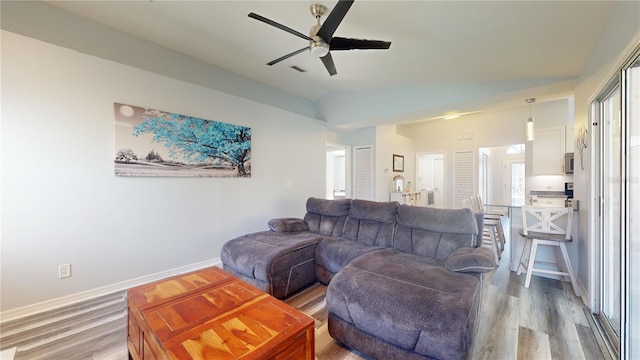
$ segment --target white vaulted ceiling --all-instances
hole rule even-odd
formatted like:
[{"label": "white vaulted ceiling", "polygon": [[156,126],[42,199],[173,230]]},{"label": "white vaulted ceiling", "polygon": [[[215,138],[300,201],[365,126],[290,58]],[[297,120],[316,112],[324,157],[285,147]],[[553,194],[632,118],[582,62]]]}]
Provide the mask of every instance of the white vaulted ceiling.
[{"label": "white vaulted ceiling", "polygon": [[[308,8],[314,1],[157,1],[47,1],[54,7],[101,24],[274,88],[313,104],[315,117],[335,127],[357,127],[382,123],[414,121],[438,116],[448,112],[467,112],[508,103],[522,104],[525,97],[559,97],[570,93],[579,75],[583,72],[594,45],[610,19],[614,1],[355,1],[334,36],[392,41],[390,50],[342,51],[331,52],[339,74],[330,77],[320,60],[305,52],[272,66],[265,66],[267,62],[305,46],[307,41],[248,17],[248,12],[254,12],[306,34],[315,21]],[[317,1],[332,9],[336,1]],[[291,65],[307,70],[303,73],[293,70]]]}]

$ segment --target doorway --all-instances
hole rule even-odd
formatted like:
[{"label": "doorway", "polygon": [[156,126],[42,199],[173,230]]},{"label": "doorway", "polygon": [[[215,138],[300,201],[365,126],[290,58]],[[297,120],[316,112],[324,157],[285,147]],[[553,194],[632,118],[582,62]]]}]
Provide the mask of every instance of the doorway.
[{"label": "doorway", "polygon": [[480,156],[479,161],[479,190],[484,203],[494,205],[505,205],[520,206],[524,205],[525,199],[525,144],[514,144],[512,145],[479,148],[479,152]]},{"label": "doorway", "polygon": [[442,208],[446,207],[445,200],[445,153],[420,153],[417,157],[417,180],[416,182],[418,190],[432,190],[434,195],[434,200],[433,207]]},{"label": "doorway", "polygon": [[325,199],[343,199],[350,196],[348,186],[349,182],[348,175],[349,174],[348,167],[349,163],[348,158],[349,151],[348,146],[336,144],[325,143],[326,165],[325,173],[326,175],[325,188]]}]

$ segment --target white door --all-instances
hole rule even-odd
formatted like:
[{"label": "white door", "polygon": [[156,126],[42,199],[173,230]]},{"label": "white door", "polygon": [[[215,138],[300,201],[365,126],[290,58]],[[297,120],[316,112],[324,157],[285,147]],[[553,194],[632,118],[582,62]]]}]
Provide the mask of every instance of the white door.
[{"label": "white door", "polygon": [[504,184],[504,198],[510,206],[521,206],[525,205],[525,162],[524,158],[507,158],[505,161]]},{"label": "white door", "polygon": [[441,208],[445,208],[444,195],[444,190],[445,182],[444,175],[445,177],[444,164],[444,157],[434,159],[433,166],[434,171],[433,173],[434,189],[433,187],[434,195],[434,207]]},{"label": "white door", "polygon": [[444,153],[422,153],[417,155],[417,166],[416,173],[417,177],[416,182],[417,186],[416,190],[433,190],[434,194],[434,202],[431,206],[443,208],[445,207],[445,164]]},{"label": "white door", "polygon": [[477,184],[477,165],[475,151],[471,150],[466,151],[456,151],[454,154],[454,208],[461,208],[465,206],[463,200],[470,197],[475,194],[475,184]]},{"label": "white door", "polygon": [[371,146],[366,146],[364,147],[358,147],[354,148],[354,199],[373,200],[373,151]]}]

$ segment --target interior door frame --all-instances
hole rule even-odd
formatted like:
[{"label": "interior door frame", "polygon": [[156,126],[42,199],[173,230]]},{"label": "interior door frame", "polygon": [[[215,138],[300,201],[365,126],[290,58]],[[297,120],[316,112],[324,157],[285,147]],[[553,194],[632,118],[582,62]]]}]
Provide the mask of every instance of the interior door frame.
[{"label": "interior door frame", "polygon": [[[438,191],[442,193],[442,202],[441,206],[446,208],[447,204],[447,185],[447,155],[445,151],[435,151],[431,152],[418,152],[415,159],[416,163],[416,167],[414,183],[419,187],[421,183],[419,180],[421,172],[420,160],[422,156],[429,156],[427,155],[437,156],[442,159],[443,163],[442,185],[442,189]],[[435,169],[435,157],[433,163]],[[416,190],[421,190],[417,188]],[[435,178],[434,181],[435,184]]]},{"label": "interior door frame", "polygon": [[331,151],[337,150],[339,149],[344,150],[345,162],[344,177],[345,175],[345,197],[350,199],[351,195],[352,184],[351,155],[351,147],[347,145],[329,142],[325,140],[325,171],[324,184],[325,194],[327,191],[328,182],[328,178],[327,166],[328,166],[326,154]]}]

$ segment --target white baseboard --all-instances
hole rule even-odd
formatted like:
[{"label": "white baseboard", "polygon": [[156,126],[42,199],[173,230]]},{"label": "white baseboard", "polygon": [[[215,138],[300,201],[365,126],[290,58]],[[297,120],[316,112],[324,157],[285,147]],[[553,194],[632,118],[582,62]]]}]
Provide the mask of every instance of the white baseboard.
[{"label": "white baseboard", "polygon": [[37,303],[1,312],[0,313],[0,324],[4,323],[32,315],[93,299],[144,284],[162,279],[168,277],[208,267],[222,265],[220,257],[151,274],[93,289]]},{"label": "white baseboard", "polygon": [[5,360],[13,360],[15,356],[16,352],[16,347],[12,347],[14,348],[7,349],[0,351],[0,359]]}]

